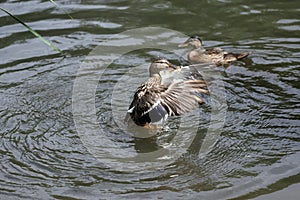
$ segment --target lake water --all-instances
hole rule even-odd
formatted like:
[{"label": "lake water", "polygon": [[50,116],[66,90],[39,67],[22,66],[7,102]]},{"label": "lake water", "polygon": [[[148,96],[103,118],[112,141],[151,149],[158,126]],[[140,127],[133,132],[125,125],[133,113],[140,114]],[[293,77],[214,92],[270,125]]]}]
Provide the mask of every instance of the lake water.
[{"label": "lake water", "polygon": [[[240,0],[174,1],[91,1],[56,1],[58,7],[49,1],[1,1],[0,6],[17,16],[63,51],[62,55],[51,49],[4,12],[0,11],[0,153],[1,157],[0,176],[0,199],[258,199],[295,199],[299,196],[300,176],[300,50],[300,1],[244,1]],[[134,92],[138,85],[147,79],[149,63],[156,57],[164,57],[177,64],[187,65],[186,54],[188,49],[178,49],[177,45],[186,40],[186,35],[198,35],[203,39],[205,47],[220,47],[233,52],[251,51],[249,57],[228,67],[201,66],[197,68],[206,79],[213,80],[210,88],[211,96],[203,96],[207,103],[198,110],[181,117],[170,118],[167,124],[168,129],[153,136],[144,130],[128,130],[122,122]],[[134,135],[138,132],[145,135]],[[74,18],[70,19],[66,12]]]}]

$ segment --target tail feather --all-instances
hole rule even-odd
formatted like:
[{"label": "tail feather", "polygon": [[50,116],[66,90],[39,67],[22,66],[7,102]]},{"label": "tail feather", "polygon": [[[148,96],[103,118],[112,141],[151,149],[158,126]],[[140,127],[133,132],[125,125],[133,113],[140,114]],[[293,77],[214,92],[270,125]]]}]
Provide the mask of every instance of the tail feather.
[{"label": "tail feather", "polygon": [[238,60],[240,60],[246,57],[251,53],[247,52],[244,52],[242,53],[230,53],[224,54],[224,58],[225,62],[232,62]]},{"label": "tail feather", "polygon": [[246,57],[251,53],[247,52],[242,52],[244,53],[236,54],[237,61],[238,60],[242,59]]}]

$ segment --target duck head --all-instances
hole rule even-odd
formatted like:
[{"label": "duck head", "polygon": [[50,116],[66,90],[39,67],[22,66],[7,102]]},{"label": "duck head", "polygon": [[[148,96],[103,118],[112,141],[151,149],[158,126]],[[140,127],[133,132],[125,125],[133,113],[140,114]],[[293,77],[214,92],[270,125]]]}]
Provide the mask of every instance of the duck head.
[{"label": "duck head", "polygon": [[202,41],[199,36],[194,35],[189,38],[183,43],[179,45],[178,46],[178,47],[182,47],[191,46],[196,49],[199,48],[203,47],[202,46]]},{"label": "duck head", "polygon": [[176,66],[171,63],[166,59],[161,58],[159,59],[158,59],[152,62],[149,69],[150,75],[151,77],[155,75],[155,74],[159,74],[160,71],[168,69],[177,69],[177,66]]}]

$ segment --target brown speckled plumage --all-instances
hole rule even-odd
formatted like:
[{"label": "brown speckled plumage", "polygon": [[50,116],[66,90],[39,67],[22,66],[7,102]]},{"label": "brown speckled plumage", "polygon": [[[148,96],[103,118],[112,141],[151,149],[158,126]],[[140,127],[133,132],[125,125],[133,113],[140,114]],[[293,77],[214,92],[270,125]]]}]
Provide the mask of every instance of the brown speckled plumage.
[{"label": "brown speckled plumage", "polygon": [[191,63],[213,63],[217,65],[223,65],[230,64],[231,62],[239,60],[244,58],[248,56],[250,52],[236,53],[227,52],[222,49],[217,47],[215,48],[206,49],[202,48],[202,40],[197,36],[193,36],[188,39],[188,40],[178,46],[181,47],[191,46],[194,48],[188,53],[188,58]]},{"label": "brown speckled plumage", "polygon": [[196,95],[196,93],[208,93],[206,87],[206,83],[202,80],[182,80],[175,82],[170,82],[164,83],[161,76],[160,72],[164,70],[170,70],[170,74],[173,70],[177,70],[178,68],[165,59],[160,59],[153,62],[150,67],[150,71],[151,77],[136,90],[133,101],[129,107],[128,112],[134,122],[138,125],[144,126],[148,123],[152,123],[164,121],[168,116],[181,115],[197,108],[201,104],[203,103],[203,99]]}]

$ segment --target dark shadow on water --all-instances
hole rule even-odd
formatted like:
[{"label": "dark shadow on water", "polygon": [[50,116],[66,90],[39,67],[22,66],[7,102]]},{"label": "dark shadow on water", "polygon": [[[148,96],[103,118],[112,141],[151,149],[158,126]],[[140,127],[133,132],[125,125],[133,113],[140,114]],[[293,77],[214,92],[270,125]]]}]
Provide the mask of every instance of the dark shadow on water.
[{"label": "dark shadow on water", "polygon": [[164,148],[157,144],[157,137],[155,136],[148,138],[135,138],[134,141],[134,149],[139,153],[147,153],[159,150],[159,149]]}]

